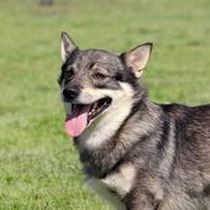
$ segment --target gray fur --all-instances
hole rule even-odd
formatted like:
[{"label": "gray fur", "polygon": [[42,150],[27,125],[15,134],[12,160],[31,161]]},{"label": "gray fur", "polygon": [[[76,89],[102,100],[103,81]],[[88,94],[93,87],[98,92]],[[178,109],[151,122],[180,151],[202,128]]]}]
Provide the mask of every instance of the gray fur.
[{"label": "gray fur", "polygon": [[[210,106],[206,105],[197,107],[188,107],[183,105],[175,104],[163,105],[154,103],[149,100],[146,89],[142,83],[138,81],[134,74],[125,63],[122,56],[118,56],[109,52],[98,50],[88,50],[82,51],[77,49],[63,65],[63,70],[60,81],[64,88],[73,84],[81,88],[81,95],[84,96],[89,89],[98,94],[103,92],[109,94],[113,92],[126,102],[128,107],[129,113],[127,110],[124,103],[121,104],[123,114],[121,118],[112,113],[113,121],[119,119],[118,128],[111,131],[110,135],[102,134],[100,144],[88,144],[88,140],[98,140],[94,138],[98,124],[102,123],[112,109],[108,109],[106,113],[92,123],[83,134],[74,140],[75,144],[78,149],[81,161],[84,167],[83,171],[89,184],[94,187],[95,191],[103,196],[112,203],[119,210],[210,210]],[[91,74],[95,73],[94,66],[100,66],[109,76],[105,82],[100,79],[92,79]],[[66,72],[71,71],[73,66],[74,78],[69,79]],[[79,97],[74,101],[78,102],[83,97]],[[127,94],[122,94],[127,90]],[[110,126],[105,124],[104,127]]]}]

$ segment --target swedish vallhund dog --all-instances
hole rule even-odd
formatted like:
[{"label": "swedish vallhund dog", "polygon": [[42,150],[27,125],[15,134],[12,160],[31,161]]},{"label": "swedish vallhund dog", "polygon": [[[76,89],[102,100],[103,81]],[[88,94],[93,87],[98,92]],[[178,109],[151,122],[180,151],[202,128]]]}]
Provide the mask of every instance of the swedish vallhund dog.
[{"label": "swedish vallhund dog", "polygon": [[78,150],[86,179],[87,184],[98,194],[111,204],[117,210],[210,210],[210,105],[192,107],[176,104],[163,105],[154,103],[149,100],[146,88],[139,79],[149,60],[152,49],[152,43],[146,43],[119,55],[104,50],[94,49],[81,50],[64,31],[61,37],[61,54],[63,61],[61,74],[59,80],[62,98],[66,113],[65,129],[70,136],[74,137],[74,142]]}]

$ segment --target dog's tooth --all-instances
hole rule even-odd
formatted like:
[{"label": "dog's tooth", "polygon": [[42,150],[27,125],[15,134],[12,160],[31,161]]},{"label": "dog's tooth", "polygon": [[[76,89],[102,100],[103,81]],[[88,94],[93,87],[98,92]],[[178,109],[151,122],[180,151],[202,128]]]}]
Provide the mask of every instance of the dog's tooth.
[{"label": "dog's tooth", "polygon": [[96,101],[93,105],[93,110],[97,108],[97,103]]}]

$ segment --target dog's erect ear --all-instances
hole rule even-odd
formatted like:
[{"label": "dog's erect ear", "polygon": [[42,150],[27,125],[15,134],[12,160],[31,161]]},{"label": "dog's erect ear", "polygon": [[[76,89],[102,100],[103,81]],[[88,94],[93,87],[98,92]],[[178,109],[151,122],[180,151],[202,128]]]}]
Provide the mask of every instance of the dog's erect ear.
[{"label": "dog's erect ear", "polygon": [[71,56],[72,53],[77,47],[73,41],[66,32],[62,32],[61,35],[61,56],[64,63],[65,63],[67,59]]},{"label": "dog's erect ear", "polygon": [[152,50],[153,43],[146,43],[141,45],[140,45],[129,51],[123,54],[122,55],[123,59],[125,63],[133,72],[138,79],[142,74],[143,72],[143,70],[146,66],[149,60]]}]

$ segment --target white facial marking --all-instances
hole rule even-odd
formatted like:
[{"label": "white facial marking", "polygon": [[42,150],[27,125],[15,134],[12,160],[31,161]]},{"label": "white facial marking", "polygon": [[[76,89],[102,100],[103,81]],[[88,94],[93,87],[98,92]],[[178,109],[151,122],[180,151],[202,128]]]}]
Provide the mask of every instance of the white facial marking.
[{"label": "white facial marking", "polygon": [[[90,95],[94,96],[94,100],[100,96],[103,96],[103,94],[112,98],[112,102],[108,109],[104,111],[104,113],[95,120],[94,121],[84,132],[79,138],[81,143],[79,146],[81,148],[85,147],[94,148],[99,147],[103,142],[111,137],[117,130],[123,121],[128,115],[129,114],[132,107],[132,103],[131,102],[133,95],[133,91],[130,85],[125,83],[120,83],[122,89],[116,90],[99,90],[95,91]],[[92,95],[94,92],[96,94]]]}]

